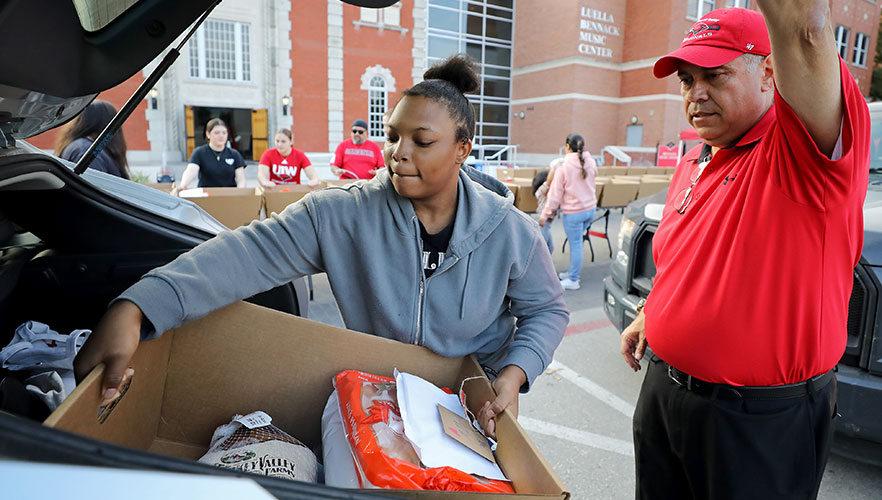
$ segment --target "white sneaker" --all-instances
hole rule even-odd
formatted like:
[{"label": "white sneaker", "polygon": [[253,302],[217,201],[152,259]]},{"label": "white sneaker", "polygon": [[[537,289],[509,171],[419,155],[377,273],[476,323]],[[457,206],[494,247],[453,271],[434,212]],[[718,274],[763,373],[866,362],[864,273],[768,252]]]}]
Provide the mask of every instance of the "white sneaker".
[{"label": "white sneaker", "polygon": [[559,272],[558,275],[560,280],[568,279],[568,272],[564,271],[566,272]]},{"label": "white sneaker", "polygon": [[565,289],[574,290],[578,290],[580,287],[580,283],[578,280],[574,281],[569,279],[570,278],[566,278],[560,280],[561,286]]}]

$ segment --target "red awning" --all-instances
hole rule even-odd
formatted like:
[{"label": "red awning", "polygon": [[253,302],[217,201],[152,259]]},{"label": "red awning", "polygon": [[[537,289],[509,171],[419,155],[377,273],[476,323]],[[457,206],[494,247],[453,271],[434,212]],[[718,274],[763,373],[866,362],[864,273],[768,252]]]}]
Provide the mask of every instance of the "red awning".
[{"label": "red awning", "polygon": [[694,128],[689,128],[691,129],[686,129],[680,132],[680,140],[686,141],[691,140],[701,140]]}]

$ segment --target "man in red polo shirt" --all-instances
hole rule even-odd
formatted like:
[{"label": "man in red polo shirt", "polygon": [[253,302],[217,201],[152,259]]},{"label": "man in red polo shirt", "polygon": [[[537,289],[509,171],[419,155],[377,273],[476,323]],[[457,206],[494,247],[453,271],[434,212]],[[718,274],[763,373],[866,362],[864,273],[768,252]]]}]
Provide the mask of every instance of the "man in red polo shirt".
[{"label": "man in red polo shirt", "polygon": [[743,9],[716,9],[697,21],[677,50],[655,62],[654,73],[659,79],[677,73],[687,119],[704,142],[684,156],[671,183],[661,223],[652,243],[657,270],[653,289],[638,317],[622,334],[622,353],[627,363],[637,371],[647,343],[653,349],[633,421],[638,498],[815,498],[826,465],[835,414],[836,384],[833,369],[844,352],[852,273],[861,253],[863,230],[862,209],[868,178],[870,125],[865,101],[836,50],[827,0],[757,0],[762,13]]},{"label": "man in red polo shirt", "polygon": [[367,139],[368,125],[364,120],[358,119],[353,122],[351,132],[351,138],[340,143],[336,149],[334,159],[331,164],[332,173],[343,179],[350,179],[354,176],[358,179],[370,179],[374,177],[377,169],[385,167],[382,152],[377,144]]}]

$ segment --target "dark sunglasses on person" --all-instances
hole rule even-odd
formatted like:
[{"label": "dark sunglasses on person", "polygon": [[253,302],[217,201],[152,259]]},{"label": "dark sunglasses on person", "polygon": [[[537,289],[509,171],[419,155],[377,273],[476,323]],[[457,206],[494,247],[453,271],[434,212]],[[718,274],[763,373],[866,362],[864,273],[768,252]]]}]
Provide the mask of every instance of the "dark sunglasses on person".
[{"label": "dark sunglasses on person", "polygon": [[362,134],[366,132],[366,130],[362,129],[352,129],[351,133],[352,132],[354,134]]},{"label": "dark sunglasses on person", "polygon": [[687,186],[680,190],[675,200],[679,200],[676,206],[677,213],[684,214],[693,198],[693,192],[696,185],[700,179],[703,172],[710,160],[706,160],[697,164],[690,176],[691,185]]}]

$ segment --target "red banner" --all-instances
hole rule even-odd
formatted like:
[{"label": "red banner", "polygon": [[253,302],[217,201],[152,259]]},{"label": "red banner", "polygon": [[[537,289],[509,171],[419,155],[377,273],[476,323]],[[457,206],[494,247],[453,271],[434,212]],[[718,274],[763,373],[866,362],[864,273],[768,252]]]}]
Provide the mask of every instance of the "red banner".
[{"label": "red banner", "polygon": [[657,165],[660,167],[675,167],[678,162],[678,146],[672,142],[665,145],[659,145],[657,152]]}]

